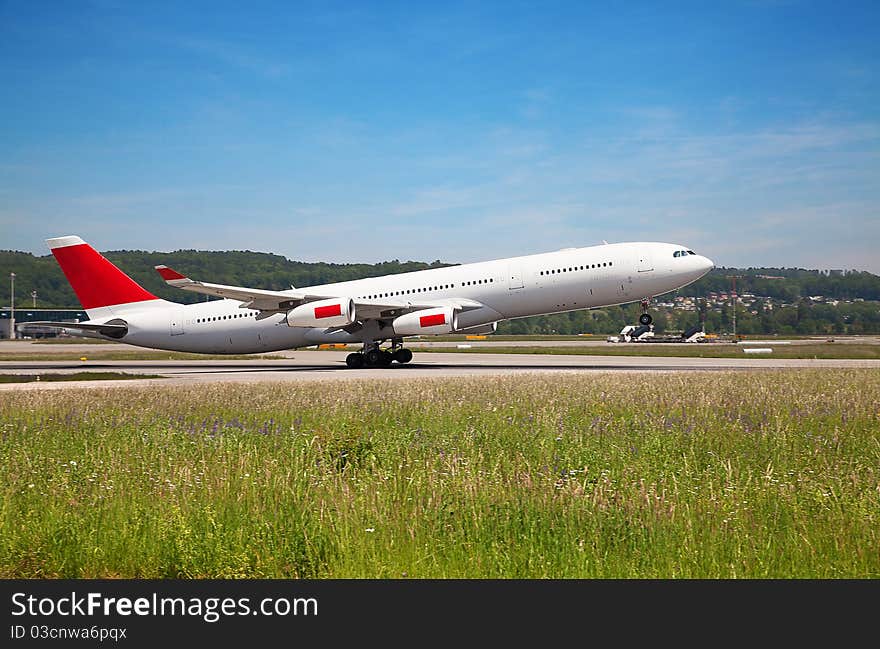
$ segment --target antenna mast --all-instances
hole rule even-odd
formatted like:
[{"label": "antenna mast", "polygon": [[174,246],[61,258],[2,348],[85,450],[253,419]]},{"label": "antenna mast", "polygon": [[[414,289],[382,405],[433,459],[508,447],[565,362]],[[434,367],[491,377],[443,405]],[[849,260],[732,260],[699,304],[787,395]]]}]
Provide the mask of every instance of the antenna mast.
[{"label": "antenna mast", "polygon": [[726,277],[731,280],[731,289],[732,311],[732,331],[734,344],[737,342],[736,327],[736,304],[737,300],[736,289],[736,279],[745,277],[740,275],[727,275]]}]

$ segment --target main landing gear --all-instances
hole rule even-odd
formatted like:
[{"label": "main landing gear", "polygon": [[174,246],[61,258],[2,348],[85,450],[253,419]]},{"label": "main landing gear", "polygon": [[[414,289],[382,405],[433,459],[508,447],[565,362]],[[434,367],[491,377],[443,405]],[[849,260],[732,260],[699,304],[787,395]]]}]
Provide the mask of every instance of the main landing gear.
[{"label": "main landing gear", "polygon": [[391,349],[380,349],[379,344],[375,342],[365,343],[363,351],[349,354],[346,359],[346,363],[349,368],[356,369],[367,367],[388,367],[391,363],[396,361],[401,364],[409,363],[413,357],[412,352],[408,349],[402,348],[402,339],[393,339]]},{"label": "main landing gear", "polygon": [[648,312],[650,300],[651,299],[647,298],[641,301],[641,306],[643,313],[639,317],[639,321],[641,325],[648,326],[652,324],[653,320],[652,316]]}]

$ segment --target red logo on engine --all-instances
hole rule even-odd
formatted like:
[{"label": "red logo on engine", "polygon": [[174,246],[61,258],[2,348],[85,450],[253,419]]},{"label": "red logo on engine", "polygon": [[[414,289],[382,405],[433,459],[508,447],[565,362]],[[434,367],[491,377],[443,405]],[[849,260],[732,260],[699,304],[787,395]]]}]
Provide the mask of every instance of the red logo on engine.
[{"label": "red logo on engine", "polygon": [[340,316],[342,313],[341,304],[336,304],[334,305],[316,307],[314,310],[315,318],[318,319],[336,316]]},{"label": "red logo on engine", "polygon": [[439,314],[424,316],[420,317],[419,323],[421,328],[423,328],[440,325],[446,324],[445,314],[441,313]]}]

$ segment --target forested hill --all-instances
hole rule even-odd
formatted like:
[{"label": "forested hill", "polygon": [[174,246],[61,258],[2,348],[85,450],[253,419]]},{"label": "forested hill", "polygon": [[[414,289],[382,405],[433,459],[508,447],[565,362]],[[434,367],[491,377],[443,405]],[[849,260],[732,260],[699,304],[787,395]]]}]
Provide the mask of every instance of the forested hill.
[{"label": "forested hill", "polygon": [[880,300],[880,276],[864,271],[829,271],[777,268],[751,268],[747,269],[727,268],[717,268],[696,283],[682,289],[681,294],[699,297],[704,297],[710,292],[729,292],[732,284],[731,276],[735,276],[736,289],[739,294],[751,293],[757,296],[769,297],[785,302],[794,302],[803,297],[818,296],[841,300],[863,299],[868,300]]},{"label": "forested hill", "polygon": [[[158,296],[178,302],[195,302],[205,297],[166,286],[154,269],[154,265],[165,264],[194,278],[216,283],[280,290],[295,286],[299,287],[453,265],[437,261],[430,263],[397,260],[373,264],[338,264],[297,262],[275,254],[246,251],[208,251],[181,250],[172,252],[114,251],[102,253],[143,286]],[[815,270],[768,268],[718,268],[699,281],[679,291],[684,295],[704,297],[710,292],[722,293],[730,290],[730,275],[737,275],[737,292],[769,297],[785,302],[793,302],[802,297],[813,296],[844,300],[880,300],[880,276],[860,271],[824,272]],[[31,291],[37,290],[37,307],[78,307],[78,302],[51,254],[39,257],[24,252],[0,251],[0,305],[8,305],[10,294],[9,273],[16,272],[16,306],[25,307],[32,305]]]},{"label": "forested hill", "polygon": [[[451,265],[436,261],[432,263],[389,261],[376,264],[338,264],[297,262],[275,254],[246,251],[210,251],[180,250],[172,252],[123,251],[101,253],[137,282],[156,295],[176,302],[189,303],[204,300],[205,296],[167,286],[154,269],[156,265],[165,264],[195,279],[216,283],[274,290],[313,285],[440,267]],[[79,303],[52,254],[35,258],[32,254],[13,251],[0,251],[0,305],[8,305],[10,296],[10,271],[15,273],[16,306],[25,307],[34,305],[30,293],[37,290],[37,308],[62,307],[78,307]]]}]

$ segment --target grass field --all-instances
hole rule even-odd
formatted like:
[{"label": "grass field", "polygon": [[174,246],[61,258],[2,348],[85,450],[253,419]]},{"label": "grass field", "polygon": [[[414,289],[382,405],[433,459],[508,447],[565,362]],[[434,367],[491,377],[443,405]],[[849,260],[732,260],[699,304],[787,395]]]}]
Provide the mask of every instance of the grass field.
[{"label": "grass field", "polygon": [[0,392],[0,577],[489,577],[880,578],[880,373],[869,370],[804,370],[783,372],[638,375],[547,376],[395,382],[356,381],[327,384],[212,385],[193,388],[131,389]]}]

